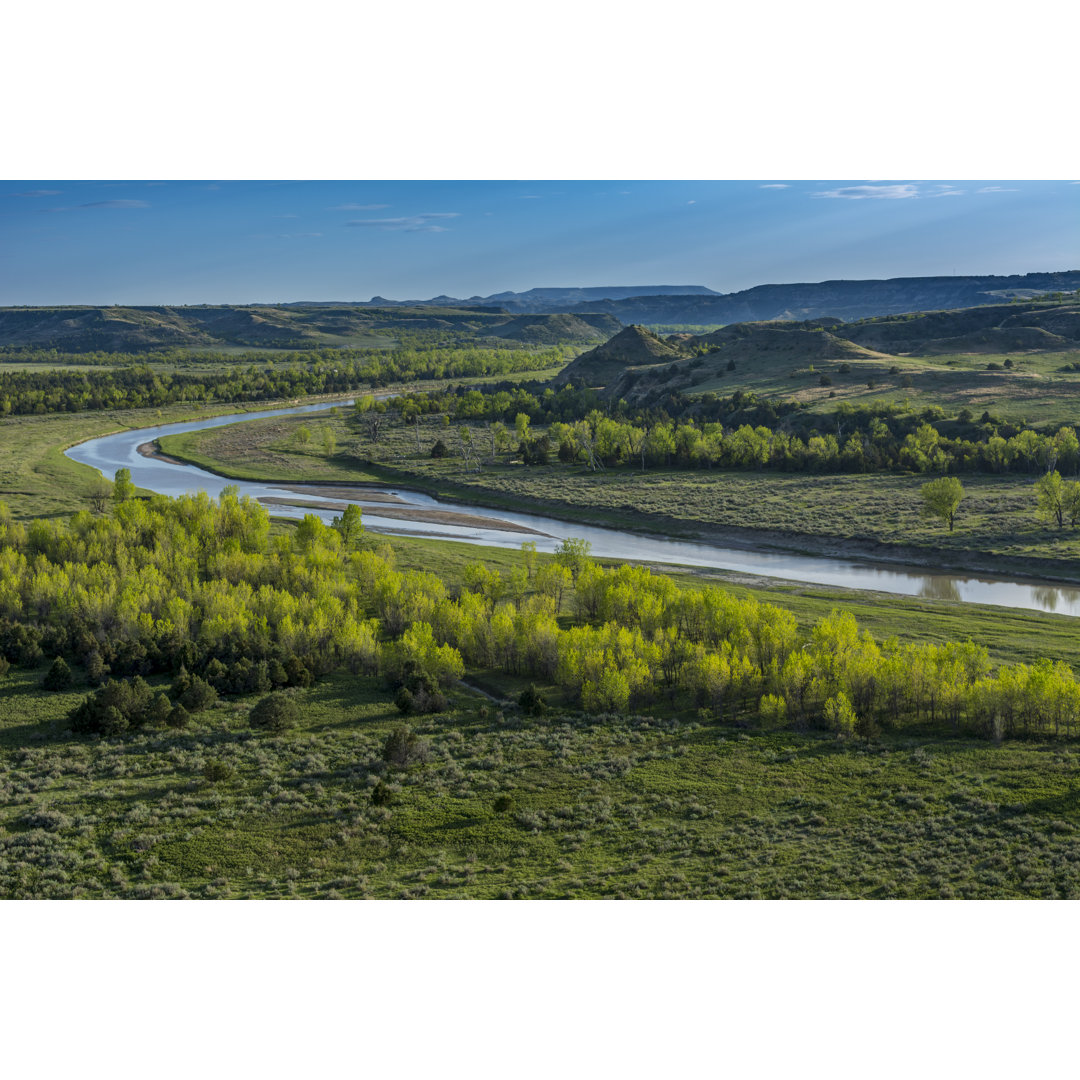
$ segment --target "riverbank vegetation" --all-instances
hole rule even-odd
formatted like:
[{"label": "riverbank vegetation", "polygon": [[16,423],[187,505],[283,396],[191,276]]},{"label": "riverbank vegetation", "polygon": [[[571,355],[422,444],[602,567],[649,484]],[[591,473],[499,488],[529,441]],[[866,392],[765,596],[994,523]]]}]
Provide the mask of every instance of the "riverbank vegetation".
[{"label": "riverbank vegetation", "polygon": [[[796,615],[749,592],[630,567],[603,569],[577,544],[553,558],[529,552],[487,552],[481,561],[463,545],[350,536],[313,519],[275,527],[257,504],[227,494],[222,500],[118,497],[106,512],[51,524],[4,521],[2,647],[15,663],[0,681],[0,751],[5,763],[0,839],[0,894],[15,897],[443,897],[1075,896],[1080,890],[1080,814],[1071,795],[1078,767],[1072,748],[1080,702],[1071,673],[1061,660],[996,663],[982,644],[877,641],[843,611]],[[400,687],[435,698],[434,712],[415,710]],[[70,659],[68,679],[56,675],[55,654]]]},{"label": "riverbank vegetation", "polygon": [[[1001,666],[993,672],[986,647],[956,642],[934,645],[875,641],[848,612],[833,611],[803,635],[790,611],[716,588],[680,589],[673,579],[628,565],[607,571],[587,558],[587,546],[567,540],[551,562],[517,568],[506,577],[480,562],[469,565],[456,588],[432,573],[396,570],[392,548],[358,550],[358,523],[341,516],[332,528],[309,514],[287,535],[272,537],[266,509],[227,490],[218,504],[204,496],[136,500],[118,483],[111,512],[97,517],[83,510],[64,525],[37,520],[25,527],[0,508],[0,652],[9,662],[35,667],[46,655],[78,662],[91,682],[159,674],[196,677],[220,693],[268,692],[283,686],[301,686],[339,669],[384,676],[393,687],[431,692],[460,680],[466,666],[532,679],[557,691],[564,703],[595,714],[656,706],[699,710],[716,720],[757,718],[772,727],[824,726],[844,736],[929,720],[983,734],[1070,733],[1080,719],[1080,689],[1064,661]],[[151,698],[142,692],[122,704],[106,682],[107,699],[93,715],[114,707],[109,734],[148,723]]]},{"label": "riverbank vegetation", "polygon": [[[649,468],[643,473],[633,464],[594,470],[582,461],[566,462],[548,451],[546,465],[524,462],[516,424],[450,421],[446,413],[411,414],[378,402],[364,414],[346,411],[316,419],[275,418],[162,439],[164,452],[236,479],[323,483],[390,482],[485,506],[520,510],[529,505],[567,520],[740,545],[752,544],[829,554],[860,553],[872,558],[1074,578],[1080,543],[1072,527],[1061,528],[1040,514],[1035,483],[1039,473],[963,474],[964,497],[952,531],[924,515],[921,489],[933,473],[827,473],[814,475],[755,469]],[[332,428],[337,452],[331,457],[322,452],[320,429]],[[527,441],[534,445],[546,429],[525,425]],[[309,426],[311,439],[303,443],[296,432]],[[439,440],[447,455],[431,456]]]},{"label": "riverbank vegetation", "polygon": [[565,360],[561,349],[533,350],[478,347],[344,351],[323,359],[304,358],[303,362],[252,364],[223,371],[167,372],[144,365],[82,370],[0,370],[0,416],[76,412],[121,408],[159,407],[178,403],[243,402],[343,393],[363,387],[382,387],[413,380],[463,378],[550,369]]}]

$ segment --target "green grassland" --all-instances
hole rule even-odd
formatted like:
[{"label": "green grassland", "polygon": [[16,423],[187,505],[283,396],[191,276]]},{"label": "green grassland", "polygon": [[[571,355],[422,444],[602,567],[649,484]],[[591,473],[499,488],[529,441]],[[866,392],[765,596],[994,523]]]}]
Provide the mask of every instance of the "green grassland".
[{"label": "green grassland", "polygon": [[[926,477],[883,473],[814,475],[743,471],[654,469],[643,474],[629,465],[594,473],[582,465],[523,466],[502,453],[476,473],[463,471],[460,457],[430,458],[430,448],[438,438],[454,449],[457,426],[446,429],[437,416],[422,420],[418,454],[415,428],[389,415],[376,443],[351,421],[347,409],[334,416],[276,418],[166,438],[161,447],[168,454],[231,477],[263,481],[393,482],[495,508],[534,509],[568,520],[727,543],[746,543],[827,554],[860,554],[879,559],[976,570],[1055,576],[1071,580],[1080,577],[1080,531],[1048,525],[1037,518],[1032,477],[1017,474],[964,476],[965,497],[953,532],[923,516],[920,489]],[[322,453],[321,434],[325,427],[334,433],[338,451],[331,458]],[[297,433],[305,425],[313,436],[307,446],[299,443]]]},{"label": "green grassland", "polygon": [[[427,745],[426,759],[398,768],[383,762],[382,745],[401,719],[382,680],[337,673],[300,692],[302,722],[284,735],[258,732],[247,719],[256,698],[225,698],[181,731],[152,728],[120,739],[72,736],[65,717],[87,688],[52,694],[40,689],[46,666],[12,670],[0,685],[0,897],[695,898],[870,897],[879,898],[1072,898],[1080,896],[1080,757],[1074,739],[981,741],[929,726],[847,742],[819,732],[761,730],[756,718],[736,727],[663,704],[650,716],[581,715],[547,687],[553,710],[544,717],[526,717],[513,705],[523,680],[489,671],[469,671],[442,714],[409,720]],[[256,421],[163,441],[167,451],[235,476],[276,480],[394,480],[499,506],[540,498],[565,518],[654,528],[665,533],[750,529],[836,541],[900,545],[944,559],[1053,550],[1064,565],[1074,541],[1033,521],[1028,479],[974,477],[954,539],[917,518],[917,476],[797,477],[769,474],[612,470],[595,476],[576,466],[487,465],[478,476],[425,456],[435,438],[455,438],[436,418],[422,426],[419,456],[413,429],[387,422],[376,443],[340,413]],[[715,572],[679,572],[678,584],[690,589],[712,581],[791,609],[804,629],[835,606],[844,606],[873,634],[923,641],[972,640],[988,646],[994,661],[1078,660],[1080,622],[1061,616],[746,579]],[[85,509],[97,475],[63,457],[62,447],[108,431],[243,410],[223,407],[18,418],[0,423],[0,496],[23,519]],[[392,546],[398,567],[430,570],[454,587],[477,559],[506,573],[523,562],[521,552],[424,539],[367,537],[366,544]],[[324,425],[335,433],[340,452],[327,459],[319,447]],[[865,534],[843,531],[855,516],[881,522]],[[379,783],[393,794],[389,806],[371,801]],[[295,434],[305,424],[313,439],[302,447]]]},{"label": "green grassland", "polygon": [[[736,390],[751,391],[765,398],[800,401],[813,410],[828,410],[841,401],[863,404],[908,400],[916,410],[937,404],[952,416],[965,407],[977,415],[987,410],[1011,422],[1073,423],[1080,408],[1080,374],[1061,370],[1080,361],[1080,349],[1055,352],[1020,352],[1000,355],[968,354],[924,356],[851,356],[843,360],[825,360],[809,363],[778,350],[760,353],[751,361],[738,363],[735,372],[705,361],[695,374],[695,383],[683,392],[729,395]],[[1005,360],[1011,360],[1013,367],[1005,368]],[[822,386],[822,376],[831,382]]]},{"label": "green grassland", "polygon": [[[303,727],[278,737],[252,731],[246,719],[251,700],[221,702],[183,731],[150,731],[122,740],[73,738],[63,717],[79,695],[37,691],[41,671],[12,674],[0,686],[0,750],[4,763],[0,815],[0,895],[11,897],[659,897],[1080,897],[1080,757],[1067,742],[990,744],[930,731],[851,745],[823,735],[742,730],[684,718],[559,715],[530,719],[466,693],[454,695],[450,711],[414,726],[428,745],[428,760],[396,768],[382,762],[382,745],[399,720],[384,688],[375,680],[336,676],[303,693]],[[381,781],[393,792],[390,806],[373,805],[371,791]],[[232,778],[212,781],[203,773],[209,763],[224,763]]]}]

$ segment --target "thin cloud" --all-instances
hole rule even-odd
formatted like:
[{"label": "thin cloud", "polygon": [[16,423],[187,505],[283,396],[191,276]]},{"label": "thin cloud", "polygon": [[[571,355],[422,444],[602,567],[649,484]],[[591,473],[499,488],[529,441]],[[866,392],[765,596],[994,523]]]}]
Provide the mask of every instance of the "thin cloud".
[{"label": "thin cloud", "polygon": [[432,222],[438,219],[449,219],[462,216],[458,213],[425,213],[409,217],[352,220],[345,223],[347,226],[378,229],[384,231],[431,232],[441,232],[448,231],[443,227]]},{"label": "thin cloud", "polygon": [[694,205],[696,204],[696,200],[689,200],[686,205]]},{"label": "thin cloud", "polygon": [[995,185],[991,185],[978,189],[977,194],[1017,192],[1020,189],[1011,188],[1007,188]]},{"label": "thin cloud", "polygon": [[50,208],[47,212],[65,212],[84,209],[136,209],[149,208],[151,204],[142,200],[116,199],[91,202],[69,207],[62,207]]},{"label": "thin cloud", "polygon": [[938,184],[933,191],[927,192],[927,197],[935,198],[940,197],[964,195],[966,194],[965,190],[956,188],[952,185],[944,184]]},{"label": "thin cloud", "polygon": [[527,194],[518,196],[519,199],[540,199],[544,196],[534,194]]},{"label": "thin cloud", "polygon": [[376,211],[389,208],[390,204],[361,204],[350,203],[328,208],[335,211]]},{"label": "thin cloud", "polygon": [[307,238],[320,237],[324,234],[320,232],[300,232],[302,233],[279,234],[279,238]]},{"label": "thin cloud", "polygon": [[62,195],[63,191],[39,189],[41,190],[36,190],[20,192],[8,193],[7,197],[20,198],[36,198]]},{"label": "thin cloud", "polygon": [[786,183],[768,183],[759,185],[759,188],[764,189],[786,189],[792,186]]},{"label": "thin cloud", "polygon": [[869,199],[910,199],[919,197],[919,191],[915,184],[906,184],[876,185],[859,185],[844,187],[812,193],[812,197],[819,198],[848,199],[852,200]]}]

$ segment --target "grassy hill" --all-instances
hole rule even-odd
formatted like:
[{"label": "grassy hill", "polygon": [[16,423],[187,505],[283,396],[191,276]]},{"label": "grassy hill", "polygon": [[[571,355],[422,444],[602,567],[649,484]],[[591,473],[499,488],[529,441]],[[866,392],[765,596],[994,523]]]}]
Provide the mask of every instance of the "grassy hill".
[{"label": "grassy hill", "polygon": [[208,349],[275,348],[380,347],[395,330],[446,330],[472,336],[488,336],[542,345],[598,341],[616,332],[622,324],[610,316],[533,315],[515,317],[499,309],[418,307],[381,308],[346,305],[279,306],[275,305],[216,306],[0,308],[0,346],[52,349],[73,353],[97,351],[137,352],[180,346]]},{"label": "grassy hill", "polygon": [[733,393],[736,389],[803,402],[807,407],[828,406],[835,399],[917,398],[921,404],[939,404],[955,412],[967,407],[979,414],[988,409],[1015,418],[1036,418],[1073,422],[1080,399],[1080,376],[1072,369],[1080,360],[1080,303],[1026,303],[886,317],[846,324],[834,319],[740,323],[698,337],[679,333],[663,339],[640,327],[628,328],[605,344],[581,355],[565,368],[559,379],[602,388],[605,396],[639,405],[658,403],[671,394]]}]

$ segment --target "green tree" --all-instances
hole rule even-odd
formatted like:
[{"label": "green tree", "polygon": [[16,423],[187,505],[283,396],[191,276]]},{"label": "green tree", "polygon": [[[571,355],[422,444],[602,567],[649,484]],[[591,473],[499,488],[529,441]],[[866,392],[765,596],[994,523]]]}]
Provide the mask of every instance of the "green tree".
[{"label": "green tree", "polygon": [[129,468],[122,468],[117,470],[115,474],[112,494],[114,502],[118,504],[125,502],[134,496],[135,487],[131,479],[131,474]]},{"label": "green tree", "polygon": [[343,547],[346,551],[350,549],[363,533],[362,512],[358,505],[350,503],[346,507],[341,515],[334,518],[331,525],[341,536]]},{"label": "green tree", "polygon": [[1056,470],[1039,478],[1035,485],[1038,515],[1047,520],[1056,522],[1059,528],[1063,528],[1065,517],[1073,518],[1077,512],[1075,508],[1076,497],[1073,491],[1073,485],[1067,484]]},{"label": "green tree", "polygon": [[322,429],[322,440],[324,455],[329,458],[335,455],[337,448],[337,442],[336,437],[333,431],[329,426]]},{"label": "green tree", "polygon": [[276,692],[265,697],[252,708],[249,718],[252,725],[276,733],[284,731],[298,723],[302,717],[300,707],[289,692]]},{"label": "green tree", "polygon": [[570,571],[573,581],[576,582],[579,575],[588,564],[591,551],[591,542],[582,538],[568,537],[559,544],[554,553],[556,562]]},{"label": "green tree", "polygon": [[960,481],[954,477],[942,477],[926,483],[921,489],[924,515],[938,518],[947,523],[951,532],[953,530],[956,511],[965,493]]},{"label": "green tree", "polygon": [[69,666],[62,657],[57,657],[54,661],[42,682],[42,688],[49,691],[61,691],[69,689],[73,682],[73,677]]}]

